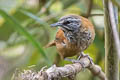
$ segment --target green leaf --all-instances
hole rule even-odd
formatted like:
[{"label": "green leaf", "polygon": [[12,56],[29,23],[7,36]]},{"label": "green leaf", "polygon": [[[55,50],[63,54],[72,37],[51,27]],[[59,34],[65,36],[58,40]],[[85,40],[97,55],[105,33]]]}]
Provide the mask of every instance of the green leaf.
[{"label": "green leaf", "polygon": [[15,18],[7,14],[4,10],[0,9],[0,14],[6,21],[12,25],[15,30],[16,30],[25,37],[27,38],[25,39],[29,39],[27,40],[31,41],[32,44],[38,49],[39,53],[41,53],[45,59],[45,61],[49,64],[47,65],[51,65],[51,62],[46,55],[45,51],[44,51],[39,42],[38,42],[32,37],[33,36],[29,34],[27,30],[23,28]]},{"label": "green leaf", "polygon": [[20,9],[21,12],[34,20],[46,27],[47,26],[49,26],[49,24],[45,22],[45,21],[41,19],[37,16],[36,16],[30,12],[26,11],[22,9]]}]

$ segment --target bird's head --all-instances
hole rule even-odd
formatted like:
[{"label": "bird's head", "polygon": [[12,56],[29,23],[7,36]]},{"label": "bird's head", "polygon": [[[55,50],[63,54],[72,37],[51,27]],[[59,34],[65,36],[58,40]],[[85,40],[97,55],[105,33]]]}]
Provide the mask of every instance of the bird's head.
[{"label": "bird's head", "polygon": [[53,27],[57,27],[58,26],[64,30],[73,30],[78,29],[81,25],[81,21],[80,16],[76,15],[66,15],[68,16],[64,16],[59,19],[59,21],[53,24],[50,25]]}]

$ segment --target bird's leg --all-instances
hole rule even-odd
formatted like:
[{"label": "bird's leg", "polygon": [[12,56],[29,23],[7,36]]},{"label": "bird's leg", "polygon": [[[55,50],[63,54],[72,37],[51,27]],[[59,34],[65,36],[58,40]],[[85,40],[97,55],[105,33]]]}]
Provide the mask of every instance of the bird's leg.
[{"label": "bird's leg", "polygon": [[89,54],[85,54],[82,52],[81,51],[80,55],[77,60],[73,59],[66,58],[63,60],[69,61],[73,63],[80,63],[82,65],[83,71],[85,67],[85,64],[80,61],[80,59],[84,57],[88,57],[88,59],[89,59],[91,64],[93,64],[93,60],[87,55]]},{"label": "bird's leg", "polygon": [[83,57],[83,53],[81,51],[79,55],[78,53],[77,60],[79,60]]},{"label": "bird's leg", "polygon": [[88,59],[89,59],[91,64],[93,64],[93,61],[88,54],[84,54],[84,52],[81,52],[77,60],[79,60],[83,57],[88,57]]},{"label": "bird's leg", "polygon": [[80,63],[82,67],[83,72],[85,69],[85,64],[79,60],[72,59],[66,58],[63,60],[69,61],[73,63]]}]

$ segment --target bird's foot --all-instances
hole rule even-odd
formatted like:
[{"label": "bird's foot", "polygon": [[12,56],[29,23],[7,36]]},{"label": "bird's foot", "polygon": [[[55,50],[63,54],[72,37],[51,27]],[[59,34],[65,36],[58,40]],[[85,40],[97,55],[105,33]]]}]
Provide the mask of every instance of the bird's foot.
[{"label": "bird's foot", "polygon": [[87,54],[83,54],[85,53],[81,52],[80,55],[77,60],[79,60],[84,57],[88,57],[88,59],[89,59],[91,64],[93,64],[93,62],[92,58],[89,58],[91,57]]},{"label": "bird's foot", "polygon": [[81,53],[77,60],[73,59],[66,58],[63,60],[69,61],[73,63],[80,63],[82,67],[83,70],[85,70],[85,64],[79,60],[82,58],[87,57],[90,61],[91,64],[93,64],[93,60],[90,58],[88,54],[84,54],[82,51]]}]

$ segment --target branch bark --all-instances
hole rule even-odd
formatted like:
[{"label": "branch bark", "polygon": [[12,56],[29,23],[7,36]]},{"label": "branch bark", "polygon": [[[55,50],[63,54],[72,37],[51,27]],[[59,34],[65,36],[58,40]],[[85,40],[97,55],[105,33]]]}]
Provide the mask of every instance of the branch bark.
[{"label": "branch bark", "polygon": [[101,68],[97,65],[96,65],[93,63],[91,63],[89,58],[88,57],[84,57],[80,59],[80,63],[68,64],[63,67],[56,67],[56,65],[54,65],[49,68],[45,70],[44,68],[42,69],[41,70],[41,71],[37,73],[38,72],[34,72],[30,70],[26,70],[20,74],[17,78],[23,80],[61,80],[61,78],[66,77],[67,77],[71,80],[75,80],[74,79],[77,73],[79,73],[83,68],[82,66],[84,66],[84,68],[87,68],[91,71],[93,75],[97,76],[102,80],[107,80],[105,76],[104,72],[102,72]]},{"label": "branch bark", "polygon": [[117,30],[118,18],[117,20],[118,15],[117,17],[117,11],[115,11],[116,9],[115,7],[110,0],[103,0],[104,4],[104,12],[105,16],[104,14],[105,20],[105,70],[106,76],[108,80],[119,80],[119,61],[118,54],[120,54],[120,49],[119,38]]}]

